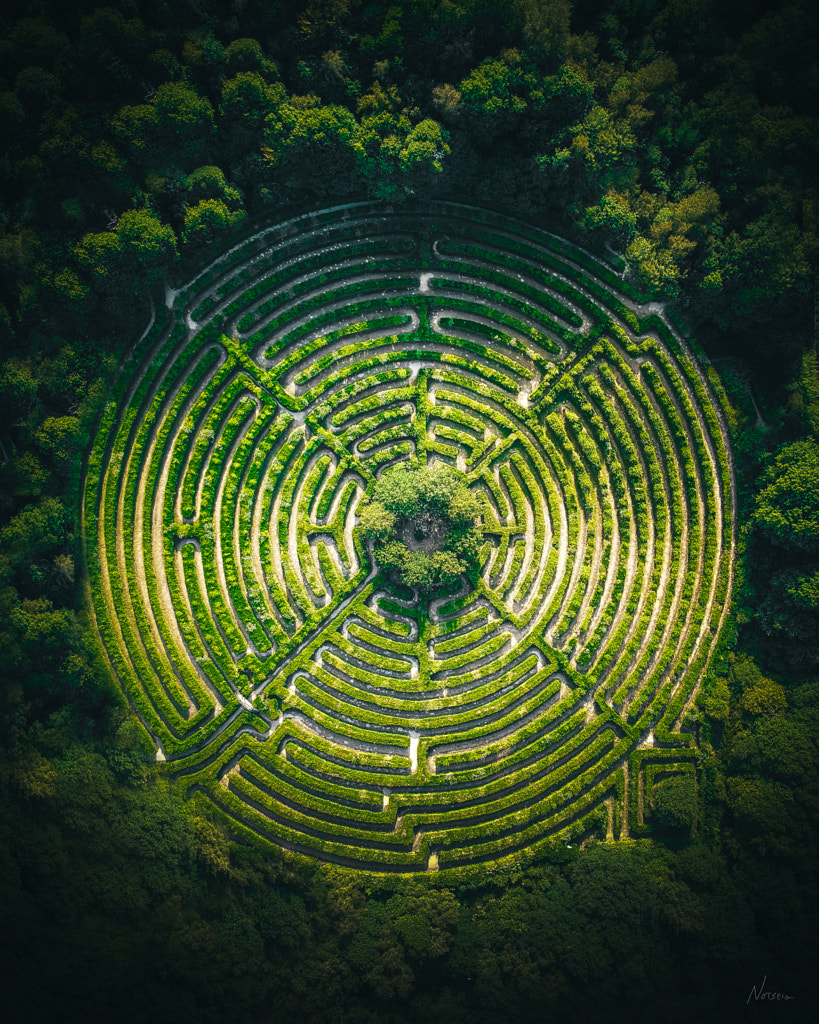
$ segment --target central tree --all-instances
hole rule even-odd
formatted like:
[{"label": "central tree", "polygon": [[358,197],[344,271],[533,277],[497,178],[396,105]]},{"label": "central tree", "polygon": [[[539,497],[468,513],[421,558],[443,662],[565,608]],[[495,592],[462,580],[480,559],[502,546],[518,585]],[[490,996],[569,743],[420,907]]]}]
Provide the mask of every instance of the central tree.
[{"label": "central tree", "polygon": [[431,467],[401,463],[384,471],[377,481],[372,496],[361,505],[360,518],[366,536],[373,540],[375,561],[384,569],[396,573],[404,584],[425,594],[440,586],[451,584],[469,569],[475,569],[483,541],[482,526],[483,500],[468,489],[464,474],[438,463]]}]

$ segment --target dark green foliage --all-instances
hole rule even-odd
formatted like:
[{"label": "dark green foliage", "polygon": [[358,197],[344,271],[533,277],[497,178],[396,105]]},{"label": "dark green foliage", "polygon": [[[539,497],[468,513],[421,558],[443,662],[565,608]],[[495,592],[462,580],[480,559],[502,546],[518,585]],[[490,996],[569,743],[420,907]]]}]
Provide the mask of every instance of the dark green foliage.
[{"label": "dark green foliage", "polygon": [[25,418],[35,408],[37,397],[37,381],[29,366],[17,360],[7,360],[0,370],[0,399],[3,404],[7,424],[13,424]]},{"label": "dark green foliage", "polygon": [[780,662],[800,673],[812,670],[819,662],[819,595],[817,588],[819,576],[819,442],[813,436],[782,446],[770,459],[760,478],[755,500],[753,523],[756,529],[752,577],[759,591],[754,603],[757,622],[768,644],[778,648]]},{"label": "dark green foliage", "polygon": [[244,218],[244,211],[231,212],[223,200],[210,198],[202,200],[186,210],[182,239],[185,243],[199,246],[203,248],[215,241]]},{"label": "dark green foliage", "polygon": [[149,210],[127,210],[118,220],[115,230],[85,235],[77,244],[75,254],[79,265],[86,269],[95,285],[111,290],[126,290],[129,282],[133,291],[135,280],[157,281],[165,274],[176,255],[176,238],[172,229],[164,224]]},{"label": "dark green foliage", "polygon": [[788,405],[798,419],[799,428],[815,437],[819,437],[819,356],[814,348],[804,352],[802,356],[801,372],[789,389],[791,393]]},{"label": "dark green foliage", "polygon": [[766,471],[762,481],[762,488],[756,498],[755,524],[778,545],[813,553],[819,552],[819,441],[808,439],[787,446],[780,450]]},{"label": "dark green foliage", "polygon": [[[810,292],[817,251],[817,7],[815,3],[648,2],[490,0],[377,4],[216,0],[68,5],[47,0],[5,12],[0,50],[0,346],[0,657],[0,912],[3,918],[2,1006],[8,1021],[311,1021],[478,1024],[545,1021],[740,1019],[753,983],[794,996],[781,1010],[811,1020],[816,957],[817,741],[817,386]],[[110,377],[174,277],[178,238],[189,248],[231,236],[243,217],[271,218],[294,203],[363,193],[401,203],[414,193],[502,206],[599,249],[624,252],[632,279],[677,298],[711,354],[740,359],[749,381],[748,420],[735,442],[748,537],[737,619],[741,644],[756,656],[715,665],[700,694],[701,812],[691,810],[689,777],[656,781],[651,822],[658,841],[548,851],[542,862],[493,876],[478,870],[462,887],[390,885],[246,851],[156,777],[140,725],[109,703],[107,676],[75,613],[72,471]],[[684,833],[695,818],[700,835],[689,844]]]},{"label": "dark green foliage", "polygon": [[50,496],[36,505],[27,505],[4,526],[0,535],[4,549],[13,563],[22,562],[33,555],[48,551],[64,544],[70,519],[62,502]]},{"label": "dark green foliage", "polygon": [[652,800],[651,821],[658,829],[690,835],[696,819],[696,789],[693,775],[677,775],[655,784]]},{"label": "dark green foliage", "polygon": [[[370,497],[361,507],[361,524],[366,535],[375,542],[374,555],[376,562],[385,570],[396,573],[404,585],[426,595],[436,588],[450,586],[464,573],[473,569],[483,540],[481,518],[482,504],[466,485],[462,475],[438,463],[432,469],[400,463],[381,474]],[[423,550],[414,549],[414,543],[422,546]]]}]

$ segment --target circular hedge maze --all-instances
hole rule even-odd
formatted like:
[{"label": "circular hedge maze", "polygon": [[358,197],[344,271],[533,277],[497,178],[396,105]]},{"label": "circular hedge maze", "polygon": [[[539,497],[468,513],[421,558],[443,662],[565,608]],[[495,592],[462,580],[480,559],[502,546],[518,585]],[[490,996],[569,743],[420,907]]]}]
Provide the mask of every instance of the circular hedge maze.
[{"label": "circular hedge maze", "polygon": [[[83,527],[90,607],[110,667],[157,746],[157,756],[241,842],[265,843],[366,870],[411,872],[469,866],[510,857],[557,841],[636,836],[649,829],[654,790],[671,776],[696,778],[694,698],[716,648],[731,594],[734,489],[726,429],[708,376],[659,306],[629,292],[622,273],[559,238],[483,210],[438,202],[409,210],[360,202],[269,226],[225,253],[180,290],[169,290],[103,414],[83,483]],[[457,467],[485,504],[479,571],[425,597],[378,568],[356,512],[384,469],[402,460]]]}]

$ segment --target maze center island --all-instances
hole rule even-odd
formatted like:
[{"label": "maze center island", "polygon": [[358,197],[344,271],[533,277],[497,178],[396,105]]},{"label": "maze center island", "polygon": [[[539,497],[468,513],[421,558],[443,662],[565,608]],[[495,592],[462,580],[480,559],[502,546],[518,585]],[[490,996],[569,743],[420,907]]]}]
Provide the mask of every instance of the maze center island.
[{"label": "maze center island", "polygon": [[[732,585],[734,491],[727,430],[706,372],[659,305],[631,292],[624,274],[566,241],[490,211],[442,202],[406,209],[365,202],[328,209],[269,226],[231,248],[178,290],[169,289],[104,411],[84,475],[82,516],[89,607],[110,669],[153,740],[157,756],[237,838],[379,873],[454,870],[531,854],[547,844],[635,836],[648,832],[653,791],[674,776],[689,778],[696,794],[696,693],[719,643]],[[479,573],[425,597],[378,569],[356,511],[385,468],[404,461],[455,466],[485,502]]]}]

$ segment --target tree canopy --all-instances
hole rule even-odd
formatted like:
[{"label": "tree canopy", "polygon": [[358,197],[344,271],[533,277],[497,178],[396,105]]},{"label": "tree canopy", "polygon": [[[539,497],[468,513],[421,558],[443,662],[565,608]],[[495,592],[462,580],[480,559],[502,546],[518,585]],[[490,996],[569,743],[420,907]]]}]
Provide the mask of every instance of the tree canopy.
[{"label": "tree canopy", "polygon": [[478,497],[468,488],[464,475],[437,462],[431,467],[399,463],[383,471],[377,480],[371,496],[361,504],[360,519],[365,535],[373,541],[375,561],[384,569],[395,573],[406,586],[426,594],[436,588],[454,583],[464,572],[474,574],[478,555],[483,541],[481,517],[483,506]]},{"label": "tree canopy", "polygon": [[[212,1020],[538,1022],[555,1013],[567,1020],[734,1018],[763,962],[771,986],[809,1007],[815,969],[819,767],[819,401],[813,301],[819,244],[819,6],[811,0],[640,0],[396,0],[388,5],[340,0],[118,0],[73,4],[40,0],[4,11],[0,54],[0,904],[4,918],[3,1009],[9,1020]],[[398,203],[451,198],[504,211],[578,243],[692,326],[711,361],[707,372],[732,424],[742,545],[733,606],[696,702],[696,775],[658,776],[642,797],[649,838],[617,843],[549,844],[530,862],[522,856],[445,884],[435,871],[417,882],[360,877],[233,842],[212,805],[182,796],[158,774],[140,721],[123,705],[82,611],[75,532],[82,454],[93,424],[106,414],[106,390],[170,284],[200,271],[208,246],[228,247],[248,223],[268,223],[317,206],[367,196]],[[473,494],[450,473],[383,472],[359,515],[381,566],[428,593],[473,571],[482,540]],[[448,520],[447,543],[434,552],[413,551],[397,536],[403,520],[432,513]],[[368,815],[372,793],[353,812]]]},{"label": "tree canopy", "polygon": [[808,438],[783,447],[774,458],[763,476],[761,489],[756,496],[755,524],[777,544],[787,548],[795,548],[808,552],[819,553],[819,440]]}]

